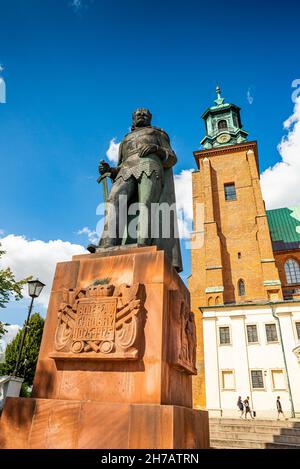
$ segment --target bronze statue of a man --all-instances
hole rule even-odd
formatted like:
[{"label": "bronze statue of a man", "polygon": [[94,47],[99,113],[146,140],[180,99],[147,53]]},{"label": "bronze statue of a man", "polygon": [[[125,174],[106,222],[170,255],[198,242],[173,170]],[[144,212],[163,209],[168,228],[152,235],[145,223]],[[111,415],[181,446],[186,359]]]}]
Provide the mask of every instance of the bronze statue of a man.
[{"label": "bronze statue of a man", "polygon": [[[152,116],[149,110],[140,107],[132,115],[132,129],[124,138],[119,147],[119,157],[117,167],[110,167],[108,163],[101,161],[98,169],[101,175],[107,173],[112,181],[112,185],[107,202],[106,219],[102,236],[98,248],[90,246],[89,250],[93,252],[98,249],[127,244],[150,245],[154,244],[166,251],[174,266],[178,271],[182,271],[182,266],[177,223],[175,204],[175,194],[172,168],[177,160],[176,156],[170,145],[169,136],[161,129],[151,126],[151,120]],[[130,213],[130,206],[137,202],[141,208],[136,216],[137,226],[136,236],[132,236],[128,231],[128,220],[133,221],[133,217]],[[165,216],[163,208],[169,208],[174,211]],[[168,224],[165,231],[163,224]]]}]

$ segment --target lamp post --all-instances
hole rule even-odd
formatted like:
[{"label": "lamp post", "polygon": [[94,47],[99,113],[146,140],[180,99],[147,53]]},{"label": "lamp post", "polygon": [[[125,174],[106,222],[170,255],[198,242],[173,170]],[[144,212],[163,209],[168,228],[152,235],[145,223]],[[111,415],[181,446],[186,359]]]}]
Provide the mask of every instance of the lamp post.
[{"label": "lamp post", "polygon": [[13,374],[13,376],[17,376],[17,374],[21,358],[23,348],[27,331],[31,313],[32,311],[33,306],[34,298],[37,298],[40,294],[42,290],[45,285],[37,279],[36,280],[32,280],[28,281],[28,291],[30,298],[31,296],[31,301],[26,321],[24,327],[23,333],[20,346],[18,357]]}]

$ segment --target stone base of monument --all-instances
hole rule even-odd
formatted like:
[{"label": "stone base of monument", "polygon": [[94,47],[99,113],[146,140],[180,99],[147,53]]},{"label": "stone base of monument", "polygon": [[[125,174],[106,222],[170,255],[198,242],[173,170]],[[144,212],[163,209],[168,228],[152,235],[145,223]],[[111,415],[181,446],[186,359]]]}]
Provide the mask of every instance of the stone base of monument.
[{"label": "stone base of monument", "polygon": [[168,405],[142,404],[109,404],[98,402],[45,399],[9,398],[2,416],[0,442],[2,448],[35,449],[61,448],[70,449],[141,449],[145,448],[150,449],[160,448],[167,449],[205,448],[209,446],[207,417],[205,413],[184,407]]},{"label": "stone base of monument", "polygon": [[194,318],[190,310],[189,292],[163,251],[153,246],[116,249],[99,253],[75,256],[71,262],[59,263],[56,269],[34,383],[32,399],[8,398],[0,422],[0,448],[209,448],[208,416],[206,411],[192,410],[192,375],[196,373],[195,365],[196,337]]}]

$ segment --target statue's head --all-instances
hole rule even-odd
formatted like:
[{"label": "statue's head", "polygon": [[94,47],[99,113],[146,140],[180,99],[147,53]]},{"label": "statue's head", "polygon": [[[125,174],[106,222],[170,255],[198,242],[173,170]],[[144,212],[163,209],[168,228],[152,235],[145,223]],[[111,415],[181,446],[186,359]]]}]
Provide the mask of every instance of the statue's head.
[{"label": "statue's head", "polygon": [[150,126],[151,124],[152,115],[148,109],[142,108],[138,108],[133,112],[132,117],[132,130],[133,130],[138,127],[143,127]]}]

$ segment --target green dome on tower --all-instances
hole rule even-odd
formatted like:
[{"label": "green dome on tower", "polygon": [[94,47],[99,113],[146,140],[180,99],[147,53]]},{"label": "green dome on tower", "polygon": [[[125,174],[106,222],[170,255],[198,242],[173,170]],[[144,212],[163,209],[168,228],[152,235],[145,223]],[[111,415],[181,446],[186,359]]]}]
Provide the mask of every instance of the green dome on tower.
[{"label": "green dome on tower", "polygon": [[203,113],[202,118],[204,119],[206,127],[206,136],[201,140],[201,144],[204,149],[207,149],[220,146],[237,144],[247,140],[248,133],[242,129],[242,125],[240,115],[240,108],[236,105],[224,102],[225,100],[221,96],[221,90],[218,84],[216,88],[217,98],[214,102],[216,105],[209,108]]}]

